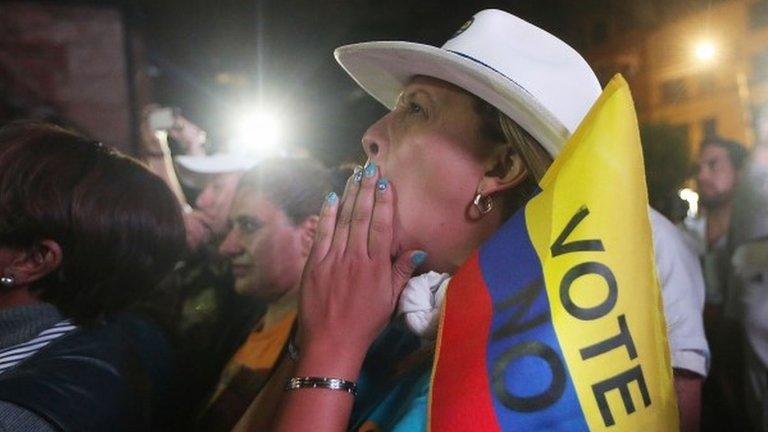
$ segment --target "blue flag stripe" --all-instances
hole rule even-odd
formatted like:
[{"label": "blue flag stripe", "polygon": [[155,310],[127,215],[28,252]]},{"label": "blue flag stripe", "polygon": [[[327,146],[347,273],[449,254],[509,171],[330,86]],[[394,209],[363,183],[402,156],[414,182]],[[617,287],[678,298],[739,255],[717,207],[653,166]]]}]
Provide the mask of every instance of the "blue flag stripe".
[{"label": "blue flag stripe", "polygon": [[524,209],[515,214],[480,250],[480,265],[483,277],[493,303],[493,317],[487,352],[487,367],[497,419],[502,431],[587,431],[588,427],[581,407],[551,320],[550,311],[540,262],[527,232]]}]

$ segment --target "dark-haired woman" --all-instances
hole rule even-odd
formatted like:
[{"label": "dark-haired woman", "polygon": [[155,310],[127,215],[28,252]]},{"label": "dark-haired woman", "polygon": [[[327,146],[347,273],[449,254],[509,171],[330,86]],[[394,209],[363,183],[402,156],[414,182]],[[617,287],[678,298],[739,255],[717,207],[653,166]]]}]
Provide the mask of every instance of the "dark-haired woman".
[{"label": "dark-haired woman", "polygon": [[178,259],[185,246],[184,226],[178,204],[165,184],[142,165],[101,144],[52,126],[28,123],[0,128],[0,431],[48,430],[81,431],[147,430],[154,402],[160,397],[164,378],[169,375],[170,351],[160,330],[143,319],[121,312],[155,285]]}]

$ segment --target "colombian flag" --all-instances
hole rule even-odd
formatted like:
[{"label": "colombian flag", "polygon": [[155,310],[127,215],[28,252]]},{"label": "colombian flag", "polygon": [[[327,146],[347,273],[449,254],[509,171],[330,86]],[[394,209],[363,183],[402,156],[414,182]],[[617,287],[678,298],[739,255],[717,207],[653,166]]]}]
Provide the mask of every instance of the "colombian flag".
[{"label": "colombian flag", "polygon": [[429,430],[446,432],[489,431],[678,431],[677,410],[661,298],[655,270],[642,157],[635,111],[628,86],[620,75],[611,81],[541,181],[540,191],[470,258],[449,283],[441,324],[430,391]]}]

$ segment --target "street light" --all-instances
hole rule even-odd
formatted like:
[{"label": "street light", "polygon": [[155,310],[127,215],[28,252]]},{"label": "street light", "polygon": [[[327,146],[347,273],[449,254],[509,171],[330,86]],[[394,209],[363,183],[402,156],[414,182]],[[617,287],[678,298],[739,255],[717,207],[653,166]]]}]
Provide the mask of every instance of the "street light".
[{"label": "street light", "polygon": [[257,108],[243,109],[235,120],[233,131],[234,133],[232,146],[235,153],[256,157],[260,159],[271,156],[277,156],[283,154],[286,150],[280,147],[280,141],[282,133],[280,122],[274,115],[267,111]]},{"label": "street light", "polygon": [[704,62],[709,62],[713,60],[717,54],[717,49],[713,42],[709,40],[701,40],[695,45],[694,52],[695,56],[699,61]]}]

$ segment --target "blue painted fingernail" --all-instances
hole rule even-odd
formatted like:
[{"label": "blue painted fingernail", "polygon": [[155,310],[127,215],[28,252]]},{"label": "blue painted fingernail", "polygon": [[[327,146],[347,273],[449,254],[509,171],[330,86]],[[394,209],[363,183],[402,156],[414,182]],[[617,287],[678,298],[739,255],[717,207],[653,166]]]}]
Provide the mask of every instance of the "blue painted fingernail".
[{"label": "blue painted fingernail", "polygon": [[363,173],[363,167],[359,166],[356,166],[354,170],[353,176],[353,180],[355,183],[359,183],[362,181]]},{"label": "blue painted fingernail", "polygon": [[338,196],[335,192],[331,191],[333,192],[328,193],[326,197],[326,201],[328,205],[333,205],[338,202]]},{"label": "blue painted fingernail", "polygon": [[376,173],[377,167],[375,163],[371,161],[369,161],[366,165],[364,169],[364,173],[366,178],[370,178],[374,176]]},{"label": "blue painted fingernail", "polygon": [[422,264],[425,260],[427,256],[427,253],[422,251],[417,251],[411,255],[411,263],[412,263],[414,267],[416,267]]},{"label": "blue painted fingernail", "polygon": [[382,177],[383,178],[378,179],[376,186],[377,190],[382,192],[386,190],[389,184],[388,180],[387,179]]}]

